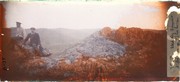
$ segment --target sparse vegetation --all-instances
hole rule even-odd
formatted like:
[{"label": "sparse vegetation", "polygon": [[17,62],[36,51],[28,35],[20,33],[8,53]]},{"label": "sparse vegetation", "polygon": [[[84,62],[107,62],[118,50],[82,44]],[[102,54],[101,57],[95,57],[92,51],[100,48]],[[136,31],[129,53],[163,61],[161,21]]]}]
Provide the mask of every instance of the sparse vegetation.
[{"label": "sparse vegetation", "polygon": [[[66,81],[73,80],[81,81],[88,80],[99,80],[103,81],[114,80],[174,80],[178,80],[178,77],[177,79],[171,78],[167,78],[166,75],[166,31],[156,30],[145,30],[137,28],[128,28],[122,27],[117,30],[115,30],[115,34],[111,34],[107,36],[104,33],[105,37],[107,37],[113,41],[120,43],[127,46],[125,54],[117,58],[112,56],[102,57],[92,57],[83,55],[78,58],[74,62],[68,61],[65,59],[61,59],[52,67],[48,68],[46,59],[41,57],[37,56],[34,58],[32,58],[31,54],[28,53],[23,49],[16,47],[16,51],[10,52],[8,48],[4,49],[8,63],[11,67],[12,68],[9,72],[4,72],[4,76],[7,77],[7,75],[9,80],[68,80]],[[16,77],[16,76],[18,72],[18,77]]]}]

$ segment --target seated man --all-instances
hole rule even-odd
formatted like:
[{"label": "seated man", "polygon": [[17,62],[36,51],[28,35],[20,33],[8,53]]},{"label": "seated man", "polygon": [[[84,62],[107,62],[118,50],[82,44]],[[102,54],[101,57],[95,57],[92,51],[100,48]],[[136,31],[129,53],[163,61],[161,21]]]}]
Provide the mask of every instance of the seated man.
[{"label": "seated man", "polygon": [[16,22],[17,26],[16,31],[16,38],[17,36],[16,40],[18,41],[22,41],[24,37],[24,31],[22,27],[21,28],[21,23],[20,22]]},{"label": "seated man", "polygon": [[16,25],[16,27],[11,27],[11,39],[12,37],[11,42],[13,45],[11,47],[12,49],[16,49],[16,47],[18,47],[22,46],[23,41],[24,37],[24,33],[25,33],[24,29],[21,27],[21,23],[20,22],[16,22],[17,27]]},{"label": "seated man", "polygon": [[27,36],[24,41],[24,45],[28,40],[30,40],[29,45],[31,48],[32,46],[33,52],[39,52],[40,55],[42,55],[42,51],[43,49],[41,45],[40,40],[39,34],[35,32],[36,29],[32,27],[33,28],[30,28],[31,31]]}]

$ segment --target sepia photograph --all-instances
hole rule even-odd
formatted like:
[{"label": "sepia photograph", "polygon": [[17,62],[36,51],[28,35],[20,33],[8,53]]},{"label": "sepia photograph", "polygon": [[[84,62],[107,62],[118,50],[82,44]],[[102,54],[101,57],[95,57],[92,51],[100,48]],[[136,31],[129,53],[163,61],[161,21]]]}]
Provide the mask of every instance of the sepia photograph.
[{"label": "sepia photograph", "polygon": [[[0,2],[0,6],[1,16],[0,20],[2,25],[1,28],[2,64],[2,68],[0,80],[5,81],[57,81],[179,81],[179,77],[174,76],[168,77],[167,70],[170,70],[169,66],[167,53],[176,54],[178,55],[171,56],[174,61],[179,61],[174,57],[180,57],[179,52],[174,52],[175,50],[180,51],[175,48],[173,52],[167,52],[167,46],[172,44],[166,44],[171,41],[167,39],[167,30],[170,30],[172,24],[174,24],[171,20],[171,6],[179,6],[180,4],[174,1],[152,0],[77,0],[47,1],[25,1],[8,1]],[[173,62],[171,64],[175,65]]]}]

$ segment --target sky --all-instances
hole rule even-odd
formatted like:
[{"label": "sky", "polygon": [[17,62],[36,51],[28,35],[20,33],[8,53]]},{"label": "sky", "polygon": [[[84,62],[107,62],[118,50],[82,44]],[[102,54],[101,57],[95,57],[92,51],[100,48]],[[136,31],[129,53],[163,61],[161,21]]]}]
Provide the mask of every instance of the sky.
[{"label": "sky", "polygon": [[166,13],[162,13],[162,7],[160,3],[156,2],[149,3],[143,2],[142,1],[144,0],[130,0],[128,1],[124,0],[120,0],[122,1],[112,2],[8,2],[4,5],[6,10],[5,15],[7,26],[8,27],[15,27],[16,25],[16,21],[21,22],[23,28],[29,28],[33,27],[38,28],[57,28],[78,29],[94,29],[106,27],[110,27],[116,29],[120,27],[120,26],[131,27],[139,27],[145,29],[157,29],[159,30],[164,29],[164,22],[163,18]]}]

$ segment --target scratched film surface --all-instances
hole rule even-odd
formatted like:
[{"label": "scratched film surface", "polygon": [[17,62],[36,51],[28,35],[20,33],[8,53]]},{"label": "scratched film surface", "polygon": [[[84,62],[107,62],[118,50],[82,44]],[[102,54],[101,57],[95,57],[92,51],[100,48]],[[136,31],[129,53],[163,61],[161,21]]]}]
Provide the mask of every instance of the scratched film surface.
[{"label": "scratched film surface", "polygon": [[[168,64],[167,62],[168,72],[168,76],[172,77],[173,76],[179,77],[179,56],[180,58],[179,51],[179,15],[178,8],[176,6],[172,6],[169,10],[170,12],[168,13],[167,26],[167,54],[168,58],[167,56]],[[170,10],[173,9],[172,11]]]}]

